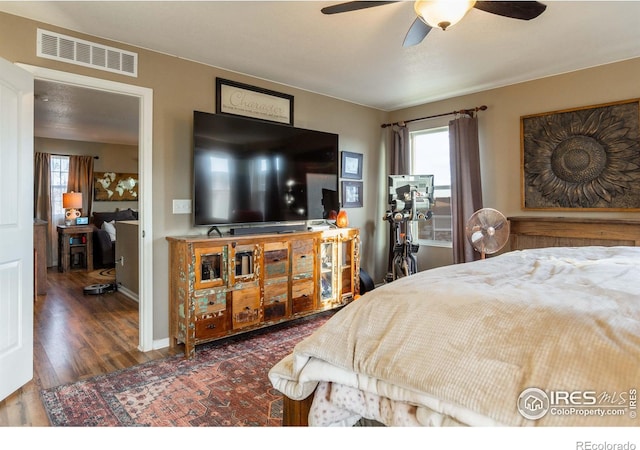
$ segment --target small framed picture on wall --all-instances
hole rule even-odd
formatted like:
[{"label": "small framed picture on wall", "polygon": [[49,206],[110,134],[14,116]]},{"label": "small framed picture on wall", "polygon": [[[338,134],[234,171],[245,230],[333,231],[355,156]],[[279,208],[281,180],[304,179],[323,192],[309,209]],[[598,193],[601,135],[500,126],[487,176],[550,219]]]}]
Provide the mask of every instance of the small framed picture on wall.
[{"label": "small framed picture on wall", "polygon": [[342,207],[346,208],[363,207],[363,182],[353,181],[342,181]]},{"label": "small framed picture on wall", "polygon": [[363,156],[362,154],[344,151],[342,151],[341,158],[341,178],[355,179],[359,180],[363,178],[362,177]]}]

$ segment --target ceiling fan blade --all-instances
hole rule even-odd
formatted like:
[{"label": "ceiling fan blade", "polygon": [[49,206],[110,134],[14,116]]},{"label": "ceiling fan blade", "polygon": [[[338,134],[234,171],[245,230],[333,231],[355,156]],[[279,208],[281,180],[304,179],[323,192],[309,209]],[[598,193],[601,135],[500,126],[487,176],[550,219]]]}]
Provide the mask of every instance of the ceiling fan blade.
[{"label": "ceiling fan blade", "polygon": [[428,25],[419,18],[416,18],[407,33],[403,43],[403,47],[408,47],[416,45],[420,43],[427,35],[431,31],[432,27]]},{"label": "ceiling fan blade", "polygon": [[396,1],[351,1],[330,6],[322,8],[321,11],[324,14],[334,14],[347,12],[375,7],[398,2]]},{"label": "ceiling fan blade", "polygon": [[494,14],[511,18],[526,20],[530,20],[536,18],[545,11],[546,5],[536,1],[477,1],[474,6],[474,8]]}]

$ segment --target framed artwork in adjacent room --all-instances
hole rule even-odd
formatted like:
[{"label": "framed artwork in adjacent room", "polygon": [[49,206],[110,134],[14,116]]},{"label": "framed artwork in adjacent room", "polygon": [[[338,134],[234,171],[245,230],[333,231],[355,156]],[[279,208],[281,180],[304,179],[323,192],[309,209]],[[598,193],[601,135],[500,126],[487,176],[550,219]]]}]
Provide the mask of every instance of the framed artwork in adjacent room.
[{"label": "framed artwork in adjacent room", "polygon": [[521,116],[521,194],[522,208],[528,210],[597,210],[620,211],[640,210],[640,98],[592,106],[525,116]]},{"label": "framed artwork in adjacent room", "polygon": [[94,172],[94,201],[138,201],[138,173],[99,172]]},{"label": "framed artwork in adjacent room", "polygon": [[353,181],[342,181],[342,207],[346,208],[363,207],[363,182]]},{"label": "framed artwork in adjacent room", "polygon": [[293,113],[294,97],[290,95],[216,77],[216,113],[241,116],[293,125]]},{"label": "framed artwork in adjacent room", "polygon": [[357,179],[358,180],[362,179],[363,154],[362,154],[345,151],[342,151],[341,156],[341,178]]}]

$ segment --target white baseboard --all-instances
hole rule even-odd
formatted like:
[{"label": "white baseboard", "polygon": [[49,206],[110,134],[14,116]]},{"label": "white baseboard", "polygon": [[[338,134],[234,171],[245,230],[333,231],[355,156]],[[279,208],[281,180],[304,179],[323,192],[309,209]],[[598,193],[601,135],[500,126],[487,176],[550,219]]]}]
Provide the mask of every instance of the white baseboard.
[{"label": "white baseboard", "polygon": [[137,302],[139,302],[139,295],[125,287],[123,287],[119,285],[118,288],[118,292],[120,292],[124,295],[133,300]]},{"label": "white baseboard", "polygon": [[165,339],[154,340],[152,346],[153,350],[157,350],[166,348],[170,346],[170,339],[168,338],[163,338]]}]

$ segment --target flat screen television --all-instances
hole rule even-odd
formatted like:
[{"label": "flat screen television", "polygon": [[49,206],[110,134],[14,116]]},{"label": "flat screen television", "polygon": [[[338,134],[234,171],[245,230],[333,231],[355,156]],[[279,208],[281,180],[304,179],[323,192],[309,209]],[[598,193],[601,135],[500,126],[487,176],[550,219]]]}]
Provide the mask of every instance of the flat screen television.
[{"label": "flat screen television", "polygon": [[193,188],[193,217],[195,226],[224,226],[254,224],[282,224],[328,218],[332,211],[338,212],[338,134],[299,128],[287,125],[247,118],[194,111],[193,134],[193,165],[194,169]]}]

